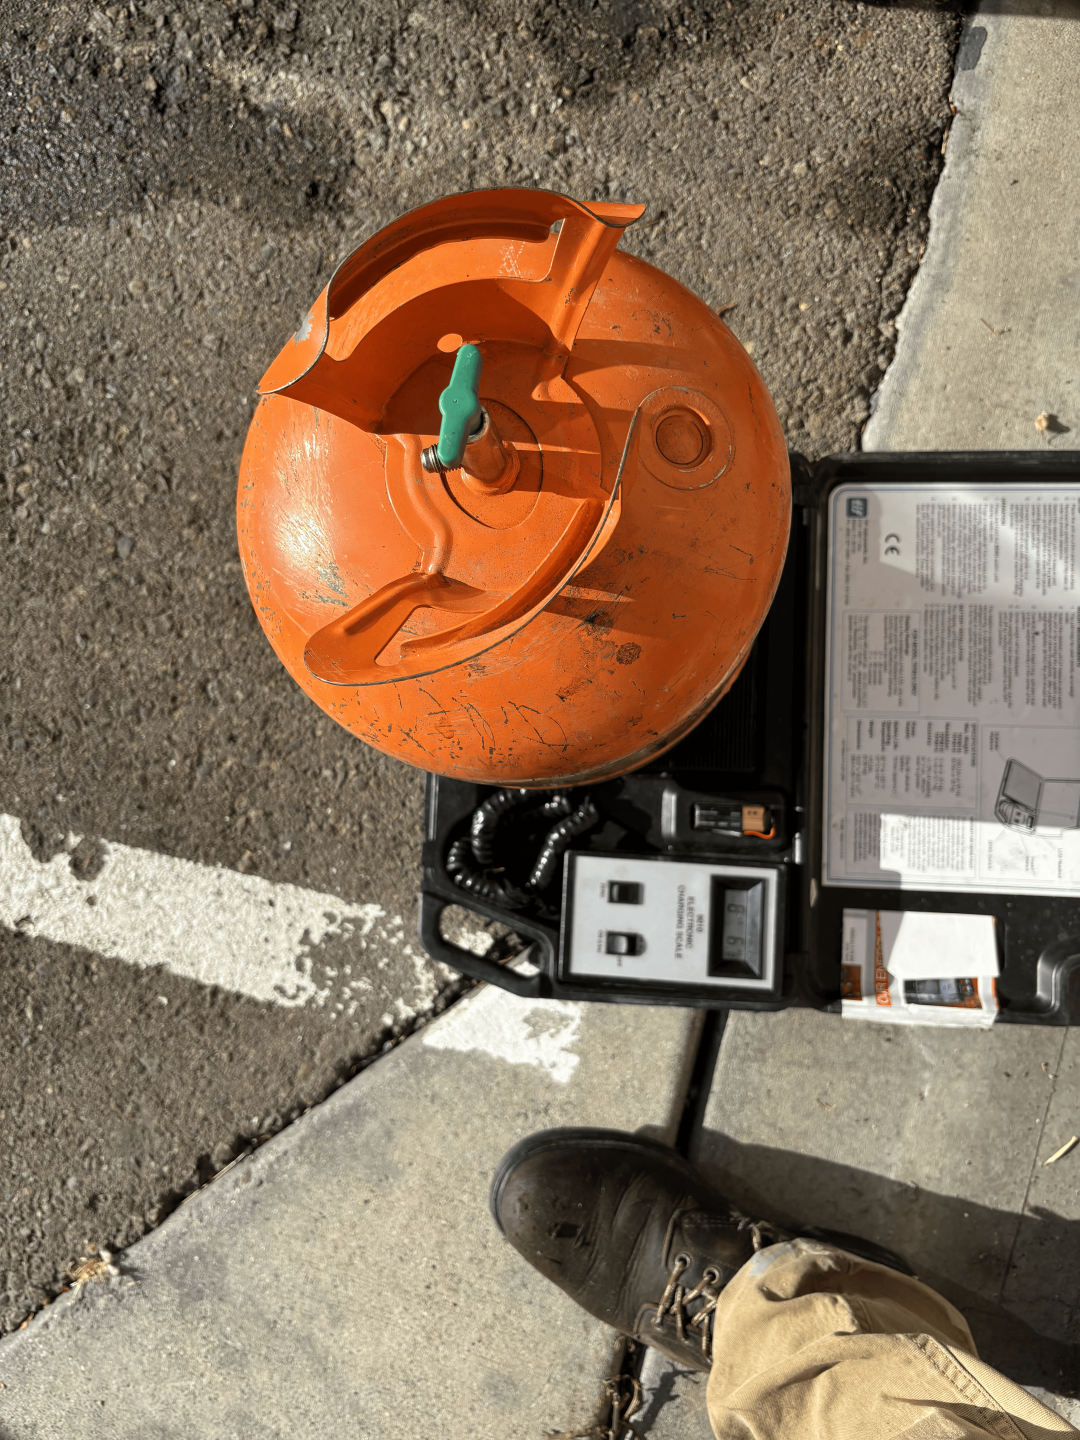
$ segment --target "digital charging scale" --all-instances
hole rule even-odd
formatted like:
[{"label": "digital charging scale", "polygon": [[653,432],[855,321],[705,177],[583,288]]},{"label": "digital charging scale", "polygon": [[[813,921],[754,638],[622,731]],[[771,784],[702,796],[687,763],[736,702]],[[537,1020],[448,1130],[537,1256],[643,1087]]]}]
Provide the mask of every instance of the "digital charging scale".
[{"label": "digital charging scale", "polygon": [[[428,780],[420,929],[427,952],[460,972],[527,996],[742,1009],[840,1008],[851,916],[900,912],[993,917],[998,1021],[1069,1024],[1071,975],[1080,967],[1080,456],[1065,454],[844,455],[813,464],[793,456],[794,510],[788,559],[774,603],[746,665],[730,691],[688,737],[640,771],[560,795],[515,793],[430,775]],[[445,937],[441,921],[450,905],[466,906],[533,941],[532,966],[515,968],[465,950]],[[973,1003],[959,978],[909,981],[907,1003]],[[463,861],[477,826],[486,827],[490,865]]]},{"label": "digital charging scale", "polygon": [[566,859],[561,935],[567,976],[666,985],[736,988],[750,992],[771,993],[775,983],[781,927],[781,889],[785,873],[780,866],[741,866],[685,860],[659,861],[655,859],[571,852]]}]

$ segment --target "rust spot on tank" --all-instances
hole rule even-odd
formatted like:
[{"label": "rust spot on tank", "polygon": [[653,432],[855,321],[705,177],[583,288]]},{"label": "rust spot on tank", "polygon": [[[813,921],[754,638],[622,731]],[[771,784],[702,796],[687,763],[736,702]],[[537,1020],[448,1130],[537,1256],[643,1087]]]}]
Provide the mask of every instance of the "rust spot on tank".
[{"label": "rust spot on tank", "polygon": [[637,643],[629,642],[620,646],[615,653],[616,663],[626,666],[633,664],[639,657],[641,653],[641,648]]}]

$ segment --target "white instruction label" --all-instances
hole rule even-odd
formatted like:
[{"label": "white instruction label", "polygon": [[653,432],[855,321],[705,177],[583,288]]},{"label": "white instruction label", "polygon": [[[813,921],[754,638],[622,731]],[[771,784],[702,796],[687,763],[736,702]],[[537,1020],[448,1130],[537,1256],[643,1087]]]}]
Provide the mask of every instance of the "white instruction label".
[{"label": "white instruction label", "polygon": [[827,632],[824,884],[1058,895],[1080,891],[1080,591],[1077,573],[1080,485],[959,487],[844,485],[830,496]]}]

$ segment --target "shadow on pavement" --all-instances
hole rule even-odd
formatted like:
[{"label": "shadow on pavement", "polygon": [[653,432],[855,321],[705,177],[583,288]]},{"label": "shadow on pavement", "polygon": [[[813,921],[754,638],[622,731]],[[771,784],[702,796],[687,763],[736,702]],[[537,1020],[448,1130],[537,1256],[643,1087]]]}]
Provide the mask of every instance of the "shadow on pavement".
[{"label": "shadow on pavement", "polygon": [[860,1235],[891,1248],[906,1259],[921,1279],[944,1295],[966,1316],[981,1357],[1021,1384],[1042,1386],[1062,1394],[1075,1394],[1080,1374],[1080,1321],[1076,1302],[1080,1289],[1080,1223],[1041,1209],[1018,1214],[993,1209],[970,1200],[938,1194],[841,1164],[772,1147],[739,1144],[723,1134],[705,1130],[696,1144],[693,1162],[740,1210],[791,1229],[810,1224]]}]

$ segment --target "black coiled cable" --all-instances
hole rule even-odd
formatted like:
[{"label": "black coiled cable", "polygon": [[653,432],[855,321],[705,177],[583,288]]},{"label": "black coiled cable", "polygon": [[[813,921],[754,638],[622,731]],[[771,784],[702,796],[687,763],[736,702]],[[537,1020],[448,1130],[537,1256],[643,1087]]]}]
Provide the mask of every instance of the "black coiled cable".
[{"label": "black coiled cable", "polygon": [[571,814],[573,806],[564,791],[545,798],[542,793],[521,789],[505,789],[497,792],[482,803],[473,814],[470,831],[472,853],[479,865],[489,867],[495,863],[494,850],[494,836],[499,822],[508,814],[519,808],[526,808],[531,812],[539,799],[538,814],[547,819]]},{"label": "black coiled cable", "polygon": [[530,896],[511,885],[489,877],[476,865],[470,839],[463,836],[451,845],[446,861],[446,871],[460,888],[486,903],[514,910],[522,909],[530,901]]},{"label": "black coiled cable", "polygon": [[493,839],[495,831],[501,819],[509,812],[525,804],[531,799],[535,800],[535,794],[525,789],[503,789],[488,797],[473,814],[470,829],[472,854],[479,865],[486,867],[494,865]]},{"label": "black coiled cable", "polygon": [[[585,832],[598,822],[599,816],[590,798],[586,798],[576,809],[565,791],[546,794],[523,789],[503,789],[488,797],[473,814],[469,835],[453,842],[447,854],[446,871],[463,890],[486,903],[514,910],[522,909],[547,888],[555,876],[560,858],[574,837]],[[486,873],[494,866],[496,832],[501,822],[516,811],[558,822],[546,834],[524,889]]]},{"label": "black coiled cable", "polygon": [[587,796],[576,810],[558,823],[548,832],[538,857],[526,883],[526,889],[535,894],[544,891],[554,878],[561,857],[575,837],[586,832],[599,822],[599,814],[591,798]]}]

